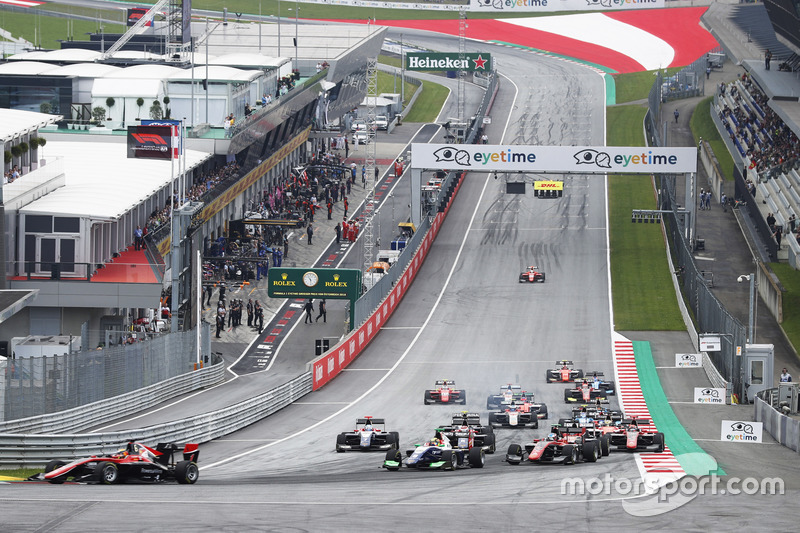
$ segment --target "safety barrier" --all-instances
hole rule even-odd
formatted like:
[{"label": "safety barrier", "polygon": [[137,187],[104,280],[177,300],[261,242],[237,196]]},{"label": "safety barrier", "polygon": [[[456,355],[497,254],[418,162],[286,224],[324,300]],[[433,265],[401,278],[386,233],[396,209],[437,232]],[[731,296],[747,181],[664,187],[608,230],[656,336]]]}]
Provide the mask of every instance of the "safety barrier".
[{"label": "safety barrier", "polygon": [[464,174],[457,174],[455,178],[455,187],[449,201],[442,212],[437,213],[432,222],[430,230],[426,233],[419,247],[395,286],[384,299],[370,318],[363,324],[353,331],[327,353],[309,363],[313,376],[313,390],[317,390],[326,384],[337,375],[353,361],[369,343],[392,314],[415,278],[431,247],[459,189],[463,181]]},{"label": "safety barrier", "polygon": [[160,442],[203,443],[231,433],[252,424],[281,409],[312,391],[311,373],[305,373],[271,390],[232,406],[180,420],[139,429],[100,433],[47,435],[41,434],[0,434],[0,468],[15,467],[30,468],[41,467],[52,459],[70,460],[82,457],[112,453],[131,440],[144,442],[151,444]]},{"label": "safety barrier", "polygon": [[758,393],[754,401],[754,417],[755,421],[763,423],[763,428],[777,441],[782,445],[800,453],[800,420],[786,416],[775,409],[768,403],[762,399],[765,394],[774,394],[777,389],[768,389]]},{"label": "safety barrier", "polygon": [[177,396],[220,383],[224,378],[225,366],[223,360],[202,369],[171,378],[138,390],[64,411],[9,421],[0,424],[0,433],[53,433],[78,432],[152,407]]}]

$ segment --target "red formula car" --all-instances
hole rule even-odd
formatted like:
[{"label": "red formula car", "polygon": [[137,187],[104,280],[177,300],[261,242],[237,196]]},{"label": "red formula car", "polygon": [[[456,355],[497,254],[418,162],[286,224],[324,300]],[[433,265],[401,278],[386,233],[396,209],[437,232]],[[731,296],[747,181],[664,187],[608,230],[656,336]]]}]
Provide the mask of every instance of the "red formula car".
[{"label": "red formula car", "polygon": [[547,438],[536,439],[532,442],[523,446],[519,444],[511,444],[506,455],[506,463],[517,465],[524,461],[539,463],[574,464],[581,461],[596,462],[603,454],[600,441],[596,439],[588,438],[583,428],[552,426],[552,432]]},{"label": "red formula car", "polygon": [[424,394],[424,404],[428,405],[431,403],[457,403],[466,404],[466,391],[455,388],[455,382],[452,380],[437,380],[435,384],[436,389],[426,390]]},{"label": "red formula car", "polygon": [[70,479],[74,481],[92,481],[104,484],[112,484],[134,479],[153,482],[168,481],[176,481],[181,484],[195,484],[200,474],[196,463],[199,453],[198,444],[186,444],[182,449],[183,461],[174,462],[173,455],[182,448],[174,443],[159,443],[154,450],[140,443],[131,441],[123,448],[113,454],[105,456],[93,456],[70,462],[55,460],[49,462],[45,468],[44,479],[52,484],[60,484]]},{"label": "red formula car", "polygon": [[650,420],[632,418],[634,419],[623,419],[620,423],[618,430],[609,434],[611,449],[616,450],[636,452],[648,451],[653,452],[660,453],[664,452],[665,446],[664,434],[660,432],[651,432],[639,426],[650,424]]},{"label": "red formula car", "polygon": [[532,282],[545,282],[545,273],[540,271],[537,266],[529,266],[526,271],[520,273],[519,278],[519,283]]}]

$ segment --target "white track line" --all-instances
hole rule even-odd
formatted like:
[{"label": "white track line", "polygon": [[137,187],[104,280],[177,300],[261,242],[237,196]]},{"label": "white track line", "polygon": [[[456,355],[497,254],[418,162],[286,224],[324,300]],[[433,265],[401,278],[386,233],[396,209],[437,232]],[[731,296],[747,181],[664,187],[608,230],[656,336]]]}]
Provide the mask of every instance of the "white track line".
[{"label": "white track line", "polygon": [[[387,373],[365,392],[338,411],[308,427],[276,441],[253,449],[205,466],[201,469],[212,468],[249,455],[293,438],[309,431],[337,417],[361,401],[381,385],[400,365],[412,350],[436,312],[443,296],[453,276],[469,236],[469,231],[465,231],[457,256],[453,262],[449,273],[432,308],[421,327],[407,348]],[[473,224],[488,186],[489,180],[487,175],[479,198],[477,202],[469,223],[468,228]]]}]

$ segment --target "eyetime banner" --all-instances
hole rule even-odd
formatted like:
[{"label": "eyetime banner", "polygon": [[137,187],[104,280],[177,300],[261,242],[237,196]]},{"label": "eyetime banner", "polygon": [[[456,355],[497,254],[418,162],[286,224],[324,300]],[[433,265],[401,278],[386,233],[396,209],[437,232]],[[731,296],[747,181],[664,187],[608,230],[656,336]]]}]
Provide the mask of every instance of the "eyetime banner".
[{"label": "eyetime banner", "polygon": [[459,53],[406,52],[406,60],[405,69],[412,71],[488,71],[492,71],[491,55],[486,53],[465,53],[462,58]]},{"label": "eyetime banner", "polygon": [[323,298],[342,299],[357,298],[361,291],[361,271],[357,269],[305,268],[291,268],[273,267],[268,270],[268,296],[276,298]]},{"label": "eyetime banner", "polygon": [[647,148],[641,147],[566,146],[488,145],[454,145],[413,143],[412,148],[412,167],[419,169],[435,169],[513,172],[606,173],[694,173],[697,169],[697,149],[692,147]]},{"label": "eyetime banner", "polygon": [[127,158],[146,158],[169,159],[171,155],[172,135],[172,126],[130,126],[128,129],[127,144]]},{"label": "eyetime banner", "polygon": [[594,11],[651,9],[665,7],[665,0],[470,0],[469,11],[519,12],[545,12],[568,11]]}]

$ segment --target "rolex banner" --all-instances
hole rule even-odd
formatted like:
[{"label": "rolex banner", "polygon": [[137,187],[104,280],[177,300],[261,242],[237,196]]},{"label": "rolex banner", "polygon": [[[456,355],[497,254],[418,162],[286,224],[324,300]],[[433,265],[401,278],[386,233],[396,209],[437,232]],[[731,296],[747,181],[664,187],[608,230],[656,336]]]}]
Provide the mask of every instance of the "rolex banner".
[{"label": "rolex banner", "polygon": [[462,54],[454,53],[406,52],[405,69],[411,71],[471,71],[488,72],[492,70],[492,66],[491,55],[487,53],[479,53],[473,52]]}]

